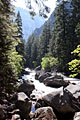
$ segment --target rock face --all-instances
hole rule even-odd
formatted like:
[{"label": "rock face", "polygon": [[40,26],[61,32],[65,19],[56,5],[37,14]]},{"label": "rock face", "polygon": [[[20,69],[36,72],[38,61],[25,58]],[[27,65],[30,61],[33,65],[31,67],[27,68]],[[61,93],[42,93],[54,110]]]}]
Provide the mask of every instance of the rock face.
[{"label": "rock face", "polygon": [[29,113],[31,108],[31,102],[29,100],[28,96],[26,96],[26,94],[22,92],[18,93],[18,95],[16,105],[17,108],[20,109],[21,115],[22,120],[24,118],[25,119],[29,117]]},{"label": "rock face", "polygon": [[52,108],[50,107],[40,107],[42,108],[38,108],[35,113],[35,120],[56,120],[54,119],[58,120],[56,118],[56,115],[54,113]]},{"label": "rock face", "polygon": [[43,100],[50,106],[51,106],[57,110],[58,112],[63,114],[72,113],[80,110],[79,97],[80,99],[80,86],[76,85],[71,85],[73,84],[70,85],[64,89],[63,90],[63,86],[59,91],[55,92],[53,92],[44,96],[43,95]]},{"label": "rock face", "polygon": [[30,81],[28,80],[23,80],[23,83],[19,86],[18,91],[18,92],[22,92],[26,93],[26,95],[30,96],[30,95],[35,88],[34,84]]},{"label": "rock face", "polygon": [[58,75],[55,75],[50,77],[45,78],[43,82],[46,86],[55,87],[59,87],[64,86],[64,87],[69,85],[70,82],[68,81],[66,81],[63,79],[64,78]]}]

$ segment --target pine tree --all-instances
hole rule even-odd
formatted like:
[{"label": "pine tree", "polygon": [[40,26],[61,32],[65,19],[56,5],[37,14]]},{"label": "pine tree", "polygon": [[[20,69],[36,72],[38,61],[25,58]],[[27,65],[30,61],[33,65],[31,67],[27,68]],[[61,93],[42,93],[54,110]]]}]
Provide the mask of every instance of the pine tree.
[{"label": "pine tree", "polygon": [[73,44],[72,42],[73,46],[73,50],[76,49],[77,45],[80,44],[80,38],[79,40],[80,34],[79,36],[80,30],[80,26],[79,28],[80,20],[80,1],[78,0],[72,0],[71,4],[72,14],[71,20],[72,30],[72,36]]},{"label": "pine tree", "polygon": [[46,23],[43,30],[42,34],[40,38],[39,48],[39,52],[38,59],[40,59],[40,63],[43,56],[44,57],[47,52],[48,54],[49,48],[49,42],[51,38],[51,32],[50,23]]},{"label": "pine tree", "polygon": [[14,21],[17,23],[18,29],[18,37],[20,41],[19,42],[18,47],[17,45],[16,49],[20,56],[21,54],[23,57],[23,65],[25,61],[24,57],[25,59],[25,42],[23,38],[22,24],[22,21],[21,16],[19,11],[18,11],[16,20]]},{"label": "pine tree", "polygon": [[[18,57],[15,49],[16,42],[14,30],[14,26],[12,22],[11,17],[13,14],[13,6],[12,8],[10,0],[1,0],[0,3],[0,9],[1,7],[0,12],[0,94],[2,94],[4,92],[8,92],[8,93],[12,92],[15,86],[16,81],[18,76],[18,71],[19,67],[16,67],[16,64],[17,62],[17,64],[22,61],[19,58],[18,62],[16,58],[15,60],[15,56]],[[11,58],[13,53],[13,49],[14,49],[14,53],[16,54],[13,58]],[[15,61],[16,60],[16,63],[13,62],[15,62]]]},{"label": "pine tree", "polygon": [[31,52],[32,46],[34,39],[34,35],[32,34],[29,38],[26,45],[26,67],[30,67],[31,69],[32,65]]},{"label": "pine tree", "polygon": [[70,23],[69,19],[70,21],[70,9],[68,5],[69,5],[68,1],[63,0],[59,0],[58,2],[57,0],[57,6],[55,11],[55,15],[54,28],[54,38],[53,36],[55,43],[55,48],[54,52],[55,50],[55,54],[56,56],[54,57],[57,57],[59,62],[59,69],[63,71],[67,71],[68,68],[67,65],[71,51],[70,52],[69,47],[72,48],[68,45],[70,44],[70,45],[72,44],[68,42],[70,42],[70,33],[69,35],[70,30],[69,21]]}]

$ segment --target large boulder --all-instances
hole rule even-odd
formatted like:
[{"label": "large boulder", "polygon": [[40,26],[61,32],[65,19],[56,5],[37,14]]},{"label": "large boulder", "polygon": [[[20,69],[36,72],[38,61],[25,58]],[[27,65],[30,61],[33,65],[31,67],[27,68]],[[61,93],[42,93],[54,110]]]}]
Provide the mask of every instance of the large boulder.
[{"label": "large boulder", "polygon": [[18,92],[23,92],[27,94],[29,97],[30,95],[35,88],[34,84],[30,81],[28,80],[23,80],[23,84],[22,82],[18,89]]},{"label": "large boulder", "polygon": [[5,119],[5,115],[4,106],[2,105],[0,105],[0,120],[4,120]]},{"label": "large boulder", "polygon": [[29,99],[27,95],[25,93],[21,92],[19,93],[18,94],[16,104],[16,109],[17,107],[20,111],[22,120],[23,119],[25,119],[29,117],[29,115],[31,108],[31,104],[32,104]]},{"label": "large boulder", "polygon": [[64,89],[63,87],[59,88],[59,90],[52,92],[51,93],[44,96],[43,95],[43,100],[50,106],[51,106],[57,110],[55,111],[59,111],[57,112],[64,114],[70,113],[73,113],[80,110],[80,103],[79,105],[80,101],[79,103],[80,93],[80,86],[78,85],[71,85],[73,84],[70,85]]},{"label": "large boulder", "polygon": [[64,86],[64,87],[69,85],[70,82],[66,80],[67,81],[64,80],[62,76],[57,75],[53,75],[53,76],[48,77],[43,80],[45,81],[43,81],[46,86],[55,87],[59,87]]},{"label": "large boulder", "polygon": [[54,119],[58,120],[56,118],[56,115],[54,113],[52,108],[50,107],[40,107],[42,108],[38,108],[35,112],[35,120],[56,120]]},{"label": "large boulder", "polygon": [[43,75],[45,73],[45,69],[41,69],[41,70],[36,71],[35,78],[37,80],[39,80],[39,76]]},{"label": "large boulder", "polygon": [[44,79],[51,76],[51,73],[49,72],[44,73],[40,74],[38,78],[40,82],[44,82]]}]

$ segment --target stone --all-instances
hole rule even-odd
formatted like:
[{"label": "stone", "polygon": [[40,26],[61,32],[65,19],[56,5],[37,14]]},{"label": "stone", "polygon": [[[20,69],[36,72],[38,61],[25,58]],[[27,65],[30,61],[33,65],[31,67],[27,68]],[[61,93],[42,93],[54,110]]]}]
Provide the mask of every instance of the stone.
[{"label": "stone", "polygon": [[51,76],[51,73],[49,72],[45,72],[47,73],[40,74],[38,78],[40,82],[44,82],[44,79]]},{"label": "stone", "polygon": [[30,95],[35,88],[34,84],[29,80],[23,80],[23,83],[19,86],[18,91],[18,92],[22,92],[26,93],[26,95],[30,96]]},{"label": "stone", "polygon": [[25,119],[29,117],[29,115],[31,108],[31,104],[32,104],[29,99],[27,95],[25,93],[22,92],[18,93],[18,95],[16,104],[16,108],[20,110],[21,116],[24,120]]},{"label": "stone", "polygon": [[37,66],[35,69],[35,71],[37,71],[41,70],[41,66]]},{"label": "stone", "polygon": [[39,76],[43,75],[45,72],[45,70],[43,69],[36,71],[35,78],[37,80],[39,80]]},{"label": "stone", "polygon": [[12,114],[12,119],[10,120],[21,120],[20,115],[16,114],[14,114],[13,116]]},{"label": "stone", "polygon": [[24,74],[29,75],[31,71],[29,70],[31,69],[25,68],[27,69],[22,69],[21,74],[24,75]]},{"label": "stone", "polygon": [[54,75],[49,77],[48,77],[43,80],[45,81],[43,81],[46,86],[55,87],[59,87],[64,86],[64,87],[68,86],[70,82],[66,80],[66,81],[63,79],[64,78],[58,75]]},{"label": "stone", "polygon": [[42,108],[38,108],[35,112],[35,116],[36,120],[56,120],[54,119],[58,120],[56,118],[56,115],[54,113],[52,108],[50,107],[40,107]]},{"label": "stone", "polygon": [[80,120],[80,112],[76,112],[74,116],[73,120]]},{"label": "stone", "polygon": [[64,89],[62,86],[59,90],[58,90],[50,93],[44,96],[43,95],[43,99],[46,103],[47,104],[52,107],[56,109],[57,112],[64,114],[73,113],[80,110],[80,104],[78,103],[80,103],[78,98],[80,98],[80,94],[79,89],[80,91],[80,86],[72,85],[73,84],[70,85]]},{"label": "stone", "polygon": [[4,120],[5,119],[5,115],[4,106],[0,105],[0,120]]}]

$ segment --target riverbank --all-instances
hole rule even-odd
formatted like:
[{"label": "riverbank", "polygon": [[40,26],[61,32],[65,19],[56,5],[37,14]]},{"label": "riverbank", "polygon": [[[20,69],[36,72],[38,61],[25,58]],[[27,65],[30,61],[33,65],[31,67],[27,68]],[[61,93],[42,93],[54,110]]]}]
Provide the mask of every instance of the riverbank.
[{"label": "riverbank", "polygon": [[[28,69],[26,69],[25,71],[26,75],[25,73],[22,77],[22,79],[18,80],[17,87],[17,92],[14,93],[9,96],[7,96],[7,94],[0,99],[0,120],[18,120],[16,119],[23,120],[62,120],[76,120],[76,118],[74,116],[78,114],[78,118],[79,117],[80,105],[80,99],[79,101],[80,95],[80,84],[78,83],[79,81],[75,83],[76,79],[74,77],[74,79],[61,76],[60,76],[59,72],[58,74],[44,72],[40,71],[36,71]],[[35,106],[33,108],[34,112],[31,114],[30,115],[32,108],[34,102],[35,104]],[[40,76],[37,76],[40,79],[34,79],[36,78],[36,73],[37,74]],[[57,85],[57,87],[51,87],[54,86]],[[79,113],[76,113],[77,112]]]}]

